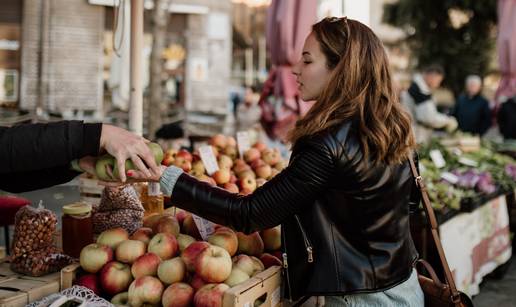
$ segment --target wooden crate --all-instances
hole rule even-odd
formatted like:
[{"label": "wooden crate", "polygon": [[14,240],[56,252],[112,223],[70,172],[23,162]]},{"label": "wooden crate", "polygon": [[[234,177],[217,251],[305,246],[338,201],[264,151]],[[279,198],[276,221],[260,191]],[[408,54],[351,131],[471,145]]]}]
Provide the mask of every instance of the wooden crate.
[{"label": "wooden crate", "polygon": [[9,267],[9,262],[4,262],[0,264],[0,306],[7,306],[11,307],[24,306],[27,304],[40,299],[51,294],[56,293],[60,291],[60,273],[54,273],[39,277],[33,277],[21,275],[11,271]]},{"label": "wooden crate", "polygon": [[[223,302],[223,307],[250,307],[254,306],[254,302],[259,299],[262,299],[263,304],[259,306],[268,307],[272,307],[281,306],[281,268],[278,266],[274,266],[258,274],[254,277],[226,291],[224,295]],[[61,270],[61,289],[65,289],[71,287],[75,278],[80,264],[73,264],[66,267]]]},{"label": "wooden crate", "polygon": [[104,186],[99,185],[97,179],[88,177],[86,173],[79,176],[79,189],[81,197],[81,201],[95,205],[99,205],[101,197]]}]

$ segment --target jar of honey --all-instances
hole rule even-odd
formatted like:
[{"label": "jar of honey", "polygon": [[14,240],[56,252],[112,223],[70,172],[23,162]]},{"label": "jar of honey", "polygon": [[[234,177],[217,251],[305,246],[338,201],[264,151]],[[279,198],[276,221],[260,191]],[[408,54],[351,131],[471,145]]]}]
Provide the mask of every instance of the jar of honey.
[{"label": "jar of honey", "polygon": [[93,243],[93,226],[91,213],[92,209],[91,205],[84,203],[74,203],[72,204],[63,206],[62,225],[62,230],[63,252],[72,257],[79,258],[82,248],[91,243]]},{"label": "jar of honey", "polygon": [[159,183],[155,182],[151,182],[141,186],[141,191],[140,198],[142,205],[145,209],[144,216],[147,216],[154,213],[162,214],[164,210],[164,196],[160,189]]}]

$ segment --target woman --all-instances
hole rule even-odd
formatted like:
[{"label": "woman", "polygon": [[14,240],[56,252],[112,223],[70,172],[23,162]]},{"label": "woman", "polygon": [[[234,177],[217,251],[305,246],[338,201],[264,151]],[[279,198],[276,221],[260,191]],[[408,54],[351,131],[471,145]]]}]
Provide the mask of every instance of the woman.
[{"label": "woman", "polygon": [[[166,168],[159,180],[164,193],[171,196],[177,206],[213,221],[248,233],[282,224],[284,265],[287,269],[284,281],[286,298],[297,299],[303,296],[324,296],[326,306],[424,306],[423,297],[413,265],[417,256],[409,230],[409,200],[414,184],[408,161],[414,147],[414,140],[409,119],[393,91],[386,53],[380,41],[368,27],[356,21],[343,18],[327,18],[314,25],[311,34],[306,38],[301,61],[294,66],[301,99],[317,101],[304,118],[299,120],[290,135],[293,151],[289,166],[263,186],[249,196],[238,196],[198,181],[174,167]],[[138,180],[146,177],[137,172],[130,175]]]}]

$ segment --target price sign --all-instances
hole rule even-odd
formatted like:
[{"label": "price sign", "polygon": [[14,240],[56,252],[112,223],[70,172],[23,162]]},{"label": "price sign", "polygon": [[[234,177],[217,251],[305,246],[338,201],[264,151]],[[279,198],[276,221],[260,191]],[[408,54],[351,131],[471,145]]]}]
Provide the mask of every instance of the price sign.
[{"label": "price sign", "polygon": [[194,214],[192,214],[192,216],[201,236],[203,240],[207,240],[210,235],[214,232],[215,228],[215,224],[210,221],[200,217]]},{"label": "price sign", "polygon": [[455,175],[451,173],[448,172],[444,172],[441,174],[441,178],[451,183],[452,184],[456,184],[459,180],[459,178]]},{"label": "price sign", "polygon": [[474,167],[478,167],[478,163],[475,161],[471,159],[464,157],[460,157],[458,160],[458,162],[464,165]]},{"label": "price sign", "polygon": [[237,132],[237,144],[240,158],[244,158],[243,157],[244,152],[251,148],[249,133],[246,131],[241,131]]},{"label": "price sign", "polygon": [[435,149],[430,151],[430,155],[431,159],[436,167],[439,168],[443,168],[446,164],[446,163],[440,150]]},{"label": "price sign", "polygon": [[207,172],[210,176],[214,173],[219,170],[218,164],[213,151],[212,147],[210,145],[206,145],[199,148],[199,151],[201,159],[205,167]]}]

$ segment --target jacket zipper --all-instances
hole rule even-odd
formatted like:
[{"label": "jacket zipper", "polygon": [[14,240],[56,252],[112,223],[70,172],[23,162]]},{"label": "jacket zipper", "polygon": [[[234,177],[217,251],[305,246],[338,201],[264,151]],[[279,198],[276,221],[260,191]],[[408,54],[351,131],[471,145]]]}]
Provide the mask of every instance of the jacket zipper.
[{"label": "jacket zipper", "polygon": [[307,254],[307,259],[308,263],[313,263],[313,248],[302,226],[298,216],[296,215],[295,214],[295,218],[303,237],[304,242]]},{"label": "jacket zipper", "polygon": [[282,253],[283,267],[286,278],[285,279],[286,283],[285,281],[288,291],[288,297],[291,302],[292,300],[292,292],[290,284],[290,279],[288,269],[287,249],[285,237],[285,232],[283,231],[281,231],[281,235],[283,239],[284,253]]}]

